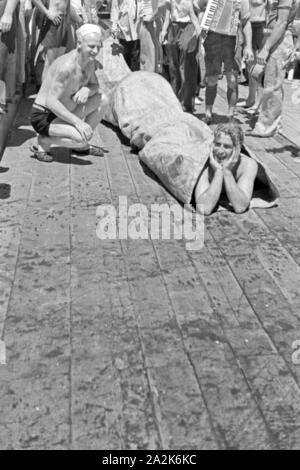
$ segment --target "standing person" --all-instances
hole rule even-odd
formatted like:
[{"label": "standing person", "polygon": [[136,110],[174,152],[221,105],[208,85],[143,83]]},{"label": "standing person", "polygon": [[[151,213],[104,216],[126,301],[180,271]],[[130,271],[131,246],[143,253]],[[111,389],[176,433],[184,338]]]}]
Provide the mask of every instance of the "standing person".
[{"label": "standing person", "polygon": [[[254,57],[255,62],[257,54],[263,47],[264,35],[264,30],[266,26],[266,12],[267,0],[249,0],[250,4],[250,17],[252,32],[252,46]],[[251,64],[248,64],[249,84],[249,93],[247,98],[245,102],[241,103],[240,106],[244,107],[250,113],[257,113],[262,94],[262,83],[258,82],[259,81],[253,79],[251,72]]]},{"label": "standing person", "polygon": [[176,95],[180,101],[185,111],[189,112],[193,112],[196,93],[197,89],[197,80],[198,66],[197,61],[198,43],[198,39],[201,33],[199,21],[194,11],[193,0],[168,0],[167,3],[168,8],[166,14],[161,36],[161,42],[164,42],[166,36],[168,33],[167,42],[167,52],[169,64],[169,72],[171,85]]},{"label": "standing person", "polygon": [[48,69],[55,59],[64,54],[65,52],[68,40],[68,33],[70,29],[70,0],[33,0],[34,5],[39,9],[43,16],[38,41],[37,56],[40,52],[40,49],[44,48],[45,60],[42,76],[42,82],[45,77]]},{"label": "standing person", "polygon": [[139,70],[140,52],[140,42],[138,38],[138,29],[139,19],[138,10],[139,4],[138,0],[112,0],[111,13],[111,18],[112,24],[111,31],[114,38],[118,39],[122,48],[124,58],[129,68],[133,71]]},{"label": "standing person", "polygon": [[92,24],[84,24],[76,32],[78,42],[77,48],[56,59],[49,68],[32,108],[31,122],[38,135],[38,146],[31,149],[38,160],[46,162],[54,161],[51,152],[51,146],[59,146],[73,149],[73,153],[80,155],[88,155],[103,156],[103,151],[98,147],[89,144],[95,128],[102,118],[102,112],[103,98],[96,75],[96,70],[100,65],[97,60],[97,56],[102,45],[102,36],[100,26]]},{"label": "standing person", "polygon": [[159,41],[159,38],[163,23],[162,10],[166,10],[164,8],[158,0],[140,0],[140,9],[139,13],[140,21],[139,35],[140,41],[140,70],[152,72],[161,72],[163,59],[162,56],[162,47]]},{"label": "standing person", "polygon": [[[250,19],[249,0],[218,0],[214,14],[212,16],[212,21],[208,21],[205,27],[207,34],[204,44],[205,52],[206,78],[206,112],[204,120],[207,124],[211,124],[213,107],[217,93],[218,78],[221,73],[224,62],[224,70],[227,80],[227,97],[229,109],[229,119],[233,119],[238,96],[238,82],[239,64],[235,57],[236,53],[237,37],[240,21],[245,39],[244,57],[246,61],[253,60],[253,55],[251,42],[252,38]],[[202,9],[202,21],[205,10],[210,7],[210,2],[206,0]]]},{"label": "standing person", "polygon": [[259,116],[256,125],[251,134],[260,137],[269,137],[273,135],[280,129],[283,98],[283,84],[289,63],[294,59],[294,54],[295,50],[292,33],[292,24],[300,4],[300,0],[268,0],[267,11],[267,27],[264,45],[257,55],[255,70],[256,76],[260,77],[264,71],[264,89],[261,101]]},{"label": "standing person", "polygon": [[16,89],[16,74],[17,52],[17,29],[18,25],[17,18],[19,0],[0,0],[0,115],[5,114],[7,103],[13,101]]}]

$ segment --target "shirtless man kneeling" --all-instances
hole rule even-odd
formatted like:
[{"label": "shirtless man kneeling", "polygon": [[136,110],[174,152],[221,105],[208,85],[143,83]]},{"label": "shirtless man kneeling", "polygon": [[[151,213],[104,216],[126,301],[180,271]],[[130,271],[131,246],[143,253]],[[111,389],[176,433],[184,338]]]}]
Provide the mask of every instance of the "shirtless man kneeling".
[{"label": "shirtless man kneeling", "polygon": [[78,43],[77,48],[55,60],[49,68],[32,108],[31,123],[38,134],[38,147],[31,148],[35,157],[41,161],[52,162],[53,158],[51,154],[51,146],[69,147],[75,155],[91,155],[102,156],[103,152],[100,148],[88,144],[93,135],[93,131],[101,120],[105,109],[104,100],[99,89],[99,84],[95,72],[99,64],[96,58],[102,45],[100,27],[92,24],[85,24],[76,31]]},{"label": "shirtless man kneeling", "polygon": [[258,165],[256,161],[245,155],[241,154],[241,150],[244,138],[243,130],[236,124],[230,123],[220,125],[215,129],[213,146],[210,158],[200,176],[199,181],[195,189],[195,197],[197,206],[202,214],[207,215],[211,214],[219,202],[221,195],[226,195],[233,208],[234,212],[239,213],[245,212],[249,206],[252,197],[254,185],[258,170]]}]

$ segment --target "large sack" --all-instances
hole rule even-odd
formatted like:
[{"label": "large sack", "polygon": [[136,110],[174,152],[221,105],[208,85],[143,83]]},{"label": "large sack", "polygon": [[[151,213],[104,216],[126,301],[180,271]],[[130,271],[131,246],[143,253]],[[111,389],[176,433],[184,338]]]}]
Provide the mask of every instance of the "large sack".
[{"label": "large sack", "polygon": [[209,127],[195,117],[183,112],[181,106],[168,82],[158,74],[147,72],[134,72],[121,81],[112,95],[112,108],[115,119],[123,134],[130,139],[131,144],[141,150],[139,154],[141,159],[158,177],[170,192],[176,196],[181,202],[190,203],[195,185],[208,157],[212,140],[212,134]]},{"label": "large sack", "polygon": [[[195,187],[209,157],[213,138],[210,128],[196,117],[182,111],[181,106],[168,82],[158,74],[147,72],[133,72],[128,74],[113,88],[110,98],[111,117],[107,118],[119,127],[124,135],[129,139],[131,144],[139,149],[139,157],[153,172],[170,192],[182,203],[191,203]],[[260,162],[259,178],[261,176],[265,187],[258,199],[253,198],[253,203],[250,207],[269,207],[275,204],[278,194],[277,190],[268,177]]]}]

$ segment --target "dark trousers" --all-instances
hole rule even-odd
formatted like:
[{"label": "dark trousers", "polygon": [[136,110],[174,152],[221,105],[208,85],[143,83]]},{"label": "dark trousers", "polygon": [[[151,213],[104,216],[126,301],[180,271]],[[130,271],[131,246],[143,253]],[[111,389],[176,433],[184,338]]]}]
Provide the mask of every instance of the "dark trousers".
[{"label": "dark trousers", "polygon": [[123,48],[123,55],[126,62],[131,71],[135,71],[139,70],[140,66],[140,42],[139,40],[127,41],[123,39],[118,40]]},{"label": "dark trousers", "polygon": [[198,42],[193,37],[194,27],[189,23],[172,22],[171,25],[168,36],[167,54],[168,56],[170,83],[176,95],[184,107],[188,111],[192,111],[194,107],[194,102],[197,89],[197,84],[198,66],[197,62]]}]

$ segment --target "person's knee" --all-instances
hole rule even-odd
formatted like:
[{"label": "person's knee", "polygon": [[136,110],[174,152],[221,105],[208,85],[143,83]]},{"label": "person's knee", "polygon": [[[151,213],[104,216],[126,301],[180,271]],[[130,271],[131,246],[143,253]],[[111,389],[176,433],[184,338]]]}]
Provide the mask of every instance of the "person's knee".
[{"label": "person's knee", "polygon": [[206,80],[206,85],[209,87],[213,87],[217,86],[218,82],[218,76],[216,75],[214,76],[207,76],[205,80]]},{"label": "person's knee", "polygon": [[238,83],[236,74],[232,73],[229,73],[226,75],[228,87],[230,89],[235,89],[237,87]]}]

